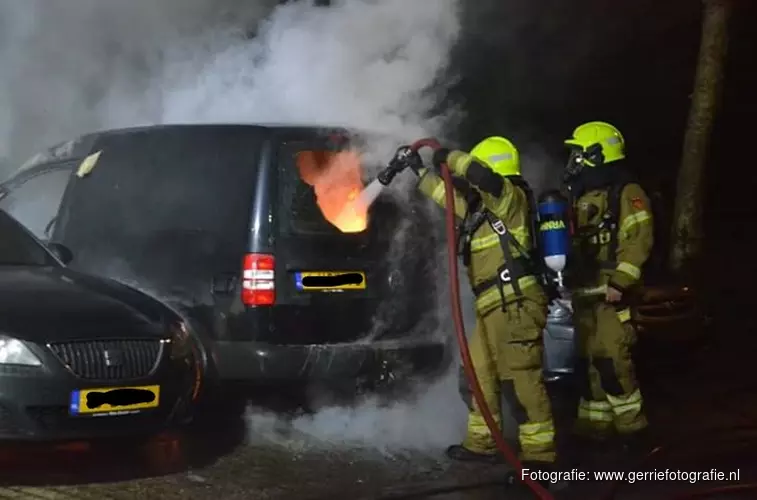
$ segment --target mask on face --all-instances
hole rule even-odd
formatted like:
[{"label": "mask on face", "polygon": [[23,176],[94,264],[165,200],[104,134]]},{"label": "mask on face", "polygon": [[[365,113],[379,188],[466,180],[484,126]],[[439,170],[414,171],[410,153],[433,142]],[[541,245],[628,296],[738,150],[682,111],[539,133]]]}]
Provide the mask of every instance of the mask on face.
[{"label": "mask on face", "polygon": [[585,158],[583,153],[581,149],[576,148],[572,149],[565,168],[564,180],[568,180],[575,177],[580,174],[584,167]]}]

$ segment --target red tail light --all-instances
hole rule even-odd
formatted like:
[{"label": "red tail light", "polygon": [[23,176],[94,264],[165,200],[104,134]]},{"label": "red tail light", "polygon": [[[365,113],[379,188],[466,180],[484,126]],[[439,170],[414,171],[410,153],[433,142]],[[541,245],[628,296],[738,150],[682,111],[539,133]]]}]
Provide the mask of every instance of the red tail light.
[{"label": "red tail light", "polygon": [[242,301],[245,306],[253,306],[272,305],[275,300],[275,260],[272,255],[260,254],[247,254],[244,259],[243,279],[242,288]]}]

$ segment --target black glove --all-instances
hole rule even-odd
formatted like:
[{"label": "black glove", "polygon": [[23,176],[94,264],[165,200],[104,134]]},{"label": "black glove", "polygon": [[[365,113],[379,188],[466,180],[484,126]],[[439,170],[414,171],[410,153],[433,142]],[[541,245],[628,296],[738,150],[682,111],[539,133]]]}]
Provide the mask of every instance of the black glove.
[{"label": "black glove", "polygon": [[450,153],[450,150],[446,148],[439,148],[434,152],[432,160],[433,164],[437,171],[441,172],[441,165],[447,162],[448,157]]},{"label": "black glove", "polygon": [[423,158],[419,155],[417,151],[411,151],[405,159],[405,164],[416,174],[414,175],[421,176],[421,171],[426,167],[423,164]]}]

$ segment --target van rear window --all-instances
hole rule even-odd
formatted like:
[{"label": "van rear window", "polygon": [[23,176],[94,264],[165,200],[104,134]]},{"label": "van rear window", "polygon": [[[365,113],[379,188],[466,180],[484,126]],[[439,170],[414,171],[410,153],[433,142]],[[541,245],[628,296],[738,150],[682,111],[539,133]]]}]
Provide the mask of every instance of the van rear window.
[{"label": "van rear window", "polygon": [[289,194],[291,227],[297,232],[312,233],[362,233],[367,229],[369,218],[367,207],[360,204],[359,196],[363,188],[362,172],[360,155],[354,151],[300,150],[294,153],[294,165],[298,177],[288,175],[293,185]]}]

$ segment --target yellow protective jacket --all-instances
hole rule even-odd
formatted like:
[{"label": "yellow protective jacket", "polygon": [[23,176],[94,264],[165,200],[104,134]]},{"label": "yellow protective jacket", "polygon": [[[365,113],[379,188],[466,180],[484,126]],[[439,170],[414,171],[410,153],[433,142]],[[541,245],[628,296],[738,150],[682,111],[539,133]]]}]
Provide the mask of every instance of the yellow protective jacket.
[{"label": "yellow protective jacket", "polygon": [[[526,193],[506,178],[495,174],[469,154],[461,151],[451,151],[447,158],[447,163],[452,174],[468,181],[473,188],[480,194],[483,205],[504,223],[507,228],[522,247],[527,251],[531,250],[530,226],[528,217],[529,203]],[[498,270],[505,262],[505,255],[501,247],[499,235],[485,222],[472,234],[470,263],[468,267],[468,274],[471,286],[475,289],[498,275]],[[431,170],[425,169],[420,173],[419,190],[442,207],[446,205],[445,186],[442,178]],[[499,288],[494,285],[480,291],[476,298],[476,311],[482,315],[502,305],[502,298]],[[519,278],[518,283],[523,297],[542,303],[546,303],[546,295],[534,276],[526,275]],[[466,216],[468,207],[464,195],[455,189],[455,213],[460,221]],[[484,168],[497,177],[499,181],[493,189],[480,178]],[[504,287],[505,302],[509,303],[520,299],[511,284]],[[510,243],[509,248],[513,259],[522,255],[515,246]]]},{"label": "yellow protective jacket", "polygon": [[641,268],[649,257],[654,242],[653,229],[653,218],[649,199],[641,186],[636,183],[628,183],[621,189],[618,199],[619,203],[615,233],[615,251],[613,252],[613,231],[607,227],[597,230],[606,212],[611,209],[611,189],[590,190],[574,201],[574,211],[576,223],[576,236],[573,240],[577,291],[579,295],[602,294],[608,285],[623,291],[641,280]]}]

